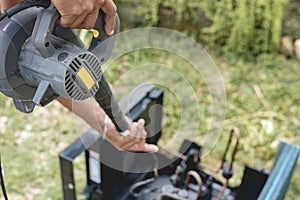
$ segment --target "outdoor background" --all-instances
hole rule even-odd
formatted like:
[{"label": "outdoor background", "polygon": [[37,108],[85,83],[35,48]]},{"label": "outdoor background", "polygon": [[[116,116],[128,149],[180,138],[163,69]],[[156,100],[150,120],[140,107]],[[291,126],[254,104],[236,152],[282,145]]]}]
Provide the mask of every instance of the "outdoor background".
[{"label": "outdoor background", "polygon": [[[207,165],[217,168],[225,147],[229,132],[232,127],[239,127],[241,134],[241,144],[236,157],[236,174],[230,184],[239,185],[244,164],[257,168],[271,169],[280,140],[300,146],[300,64],[300,48],[298,39],[300,39],[300,1],[292,0],[157,0],[150,1],[126,0],[118,0],[117,2],[122,31],[139,27],[154,26],[167,28],[179,31],[191,37],[197,41],[209,52],[219,69],[224,80],[227,98],[227,114],[221,136],[212,152],[202,161]],[[59,166],[58,153],[78,137],[72,114],[55,101],[45,108],[38,108],[31,114],[23,114],[15,110],[12,100],[0,94],[0,151],[5,173],[5,180],[10,199],[62,199],[62,193]],[[208,92],[205,84],[199,84],[198,78],[193,76],[193,71],[185,70],[188,63],[175,56],[153,50],[142,51],[128,53],[112,64],[105,74],[113,87],[119,77],[134,67],[142,64],[153,63],[165,64],[173,68],[184,76],[201,96],[198,100],[201,107],[201,122],[205,123],[210,118],[210,101]],[[160,145],[164,145],[176,130],[180,114],[177,101],[166,87],[165,91],[164,108],[164,127]],[[300,169],[299,160],[286,199],[300,199]],[[76,162],[77,189],[81,189],[85,185],[84,176],[83,158],[79,158]],[[206,133],[205,125],[198,128],[199,136]]]}]

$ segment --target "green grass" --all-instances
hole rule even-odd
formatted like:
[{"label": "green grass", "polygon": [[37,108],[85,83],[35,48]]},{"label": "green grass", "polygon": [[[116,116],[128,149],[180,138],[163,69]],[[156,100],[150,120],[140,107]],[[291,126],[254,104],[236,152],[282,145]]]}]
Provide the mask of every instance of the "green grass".
[{"label": "green grass", "polygon": [[[299,119],[300,113],[300,95],[299,91],[300,85],[300,73],[299,60],[294,59],[290,60],[278,59],[270,65],[247,63],[234,59],[214,58],[224,79],[227,96],[227,113],[222,133],[212,152],[202,160],[206,164],[216,167],[225,147],[230,129],[234,126],[239,127],[241,134],[241,144],[236,159],[236,174],[231,184],[235,185],[239,184],[243,166],[246,162],[249,166],[270,170],[279,140],[283,140],[293,144],[300,145],[300,123]],[[62,199],[62,194],[59,167],[58,153],[78,137],[72,114],[55,102],[45,108],[38,108],[31,114],[26,115],[16,111],[10,99],[0,94],[0,150],[5,172],[5,179],[9,195],[13,200],[24,199]],[[182,114],[182,108],[191,109],[190,104],[193,100],[200,104],[198,116],[192,116],[183,123],[188,124],[188,120],[198,120],[199,127],[196,139],[201,143],[202,136],[206,133],[210,116],[211,99],[204,81],[188,63],[180,58],[163,52],[149,49],[133,52],[125,55],[114,62],[105,73],[109,81],[116,87],[121,76],[125,78],[119,81],[122,86],[118,91],[119,97],[128,92],[139,80],[155,81],[159,79],[166,79],[167,75],[158,73],[156,77],[147,76],[147,74],[133,74],[136,78],[126,78],[126,74],[137,67],[146,64],[153,63],[163,65],[178,72],[191,86],[197,95],[198,99],[186,98],[185,104],[181,106],[176,94],[166,86],[161,88],[165,90],[163,133],[160,143],[162,147],[166,145],[179,127],[178,122]],[[300,180],[299,161],[288,192],[288,199],[296,199],[300,194],[299,184]],[[85,182],[82,174],[84,170],[79,160],[75,174],[79,175],[77,189],[83,188]],[[175,83],[172,87],[186,95],[179,78],[170,79],[168,83]]]},{"label": "green grass", "polygon": [[60,182],[60,177],[58,153],[70,144],[74,140],[78,137],[72,118],[72,114],[62,107],[56,102],[45,108],[38,108],[31,114],[25,115],[15,110],[11,100],[1,95],[1,119],[6,122],[1,124],[2,129],[0,134],[1,138],[0,147],[1,155],[5,173],[5,181],[10,199],[62,199],[62,192]]}]

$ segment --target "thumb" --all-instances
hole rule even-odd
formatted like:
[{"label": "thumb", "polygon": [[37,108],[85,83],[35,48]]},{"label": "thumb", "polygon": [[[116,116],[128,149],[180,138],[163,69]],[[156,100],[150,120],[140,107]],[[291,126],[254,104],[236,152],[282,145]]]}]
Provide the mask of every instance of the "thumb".
[{"label": "thumb", "polygon": [[158,146],[151,144],[149,144],[145,143],[143,148],[142,151],[148,153],[153,153],[158,152],[159,149]]},{"label": "thumb", "polygon": [[145,123],[145,120],[143,119],[139,119],[137,123],[138,123],[139,126],[144,127]]}]

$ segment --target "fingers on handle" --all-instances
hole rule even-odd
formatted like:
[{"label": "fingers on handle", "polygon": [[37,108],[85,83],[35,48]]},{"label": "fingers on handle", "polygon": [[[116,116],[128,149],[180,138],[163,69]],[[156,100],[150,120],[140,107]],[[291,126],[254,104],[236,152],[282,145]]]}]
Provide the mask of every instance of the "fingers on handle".
[{"label": "fingers on handle", "polygon": [[[91,0],[83,1],[79,0],[69,1],[53,0],[52,2],[58,10],[61,15],[61,17],[58,21],[58,23],[64,27],[69,28],[80,28],[89,29],[93,28],[97,19],[99,11],[100,8],[105,6],[105,4],[107,4],[106,9],[110,15],[112,15],[114,6],[115,6],[112,0],[108,0],[107,3],[106,2],[105,0]],[[111,20],[107,21],[110,25]],[[111,26],[109,25],[108,25],[109,28]]]},{"label": "fingers on handle", "polygon": [[82,21],[80,25],[77,26],[77,28],[92,29],[94,26],[96,22],[98,15],[98,11],[97,13],[96,11],[92,13],[87,15],[83,21]]},{"label": "fingers on handle", "polygon": [[108,35],[112,35],[114,33],[115,19],[115,18],[117,14],[117,8],[115,4],[112,0],[106,0],[103,5],[102,9],[105,14],[105,31]]}]

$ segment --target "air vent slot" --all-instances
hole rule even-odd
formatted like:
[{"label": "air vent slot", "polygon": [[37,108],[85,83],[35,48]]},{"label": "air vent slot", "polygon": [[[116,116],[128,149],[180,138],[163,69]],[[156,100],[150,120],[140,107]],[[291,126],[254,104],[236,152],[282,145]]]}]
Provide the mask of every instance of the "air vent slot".
[{"label": "air vent slot", "polygon": [[[99,87],[98,83],[97,83],[100,79],[102,75],[101,64],[98,58],[94,55],[90,53],[84,53],[86,54],[82,54],[75,58],[73,60],[70,64],[65,77],[65,90],[67,94],[66,95],[70,98],[76,100],[82,100],[86,99],[92,95],[94,96],[97,91],[98,91]],[[79,86],[80,82],[76,81],[76,76],[82,67],[86,67],[85,68],[89,73],[93,79],[96,83],[92,87],[88,93],[87,95],[87,92],[85,88],[82,88],[85,86],[80,85]]]}]

